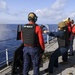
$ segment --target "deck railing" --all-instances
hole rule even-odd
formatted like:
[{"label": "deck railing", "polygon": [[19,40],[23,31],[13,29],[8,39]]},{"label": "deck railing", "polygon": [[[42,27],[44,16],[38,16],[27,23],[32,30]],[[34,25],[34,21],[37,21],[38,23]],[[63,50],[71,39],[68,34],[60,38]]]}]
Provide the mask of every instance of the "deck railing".
[{"label": "deck railing", "polygon": [[[5,57],[6,55],[5,61],[4,59],[1,63],[0,61],[0,65],[4,63],[6,63],[7,67],[8,66],[10,61],[12,60],[13,56],[9,57],[9,51],[11,50],[12,51],[12,49],[15,49],[19,46],[17,45],[18,46],[11,47],[11,48],[0,51],[0,55],[5,52]],[[15,50],[13,50],[14,53]]]}]

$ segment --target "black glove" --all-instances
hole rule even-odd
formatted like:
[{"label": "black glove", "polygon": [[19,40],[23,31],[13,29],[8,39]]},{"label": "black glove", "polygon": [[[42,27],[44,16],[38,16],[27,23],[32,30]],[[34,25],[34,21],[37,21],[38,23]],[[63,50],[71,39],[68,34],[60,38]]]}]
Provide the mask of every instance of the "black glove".
[{"label": "black glove", "polygon": [[44,50],[41,50],[41,54],[45,53],[44,52]]},{"label": "black glove", "polygon": [[45,50],[42,49],[40,45],[39,47],[41,55],[42,54],[43,54]]}]

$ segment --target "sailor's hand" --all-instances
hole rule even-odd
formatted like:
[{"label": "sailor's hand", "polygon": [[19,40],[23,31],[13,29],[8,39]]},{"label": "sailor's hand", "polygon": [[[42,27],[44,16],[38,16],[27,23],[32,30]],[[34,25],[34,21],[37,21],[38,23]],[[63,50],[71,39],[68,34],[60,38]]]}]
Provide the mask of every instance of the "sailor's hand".
[{"label": "sailor's hand", "polygon": [[48,30],[44,30],[43,33],[45,33],[50,32]]}]

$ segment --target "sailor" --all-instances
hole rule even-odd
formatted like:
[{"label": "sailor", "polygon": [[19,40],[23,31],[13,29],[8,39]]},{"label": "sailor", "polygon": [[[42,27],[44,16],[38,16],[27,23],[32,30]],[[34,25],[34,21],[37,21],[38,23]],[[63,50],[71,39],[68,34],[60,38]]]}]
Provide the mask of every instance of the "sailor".
[{"label": "sailor", "polygon": [[49,68],[45,69],[45,72],[49,72],[49,74],[53,73],[53,67],[58,67],[58,57],[62,55],[66,52],[67,52],[67,43],[68,39],[67,41],[68,37],[67,36],[68,34],[66,30],[66,24],[64,22],[60,22],[59,24],[58,22],[58,31],[56,32],[50,32],[45,30],[44,33],[46,33],[50,36],[52,36],[57,37],[58,43],[58,48],[51,54],[48,67]]},{"label": "sailor", "polygon": [[41,28],[37,23],[36,25],[37,18],[38,18],[35,13],[31,12],[28,14],[28,19],[29,23],[24,25],[24,27],[22,29],[21,38],[23,41],[25,48],[24,46],[23,53],[24,64],[23,67],[23,75],[28,75],[29,69],[30,69],[30,65],[32,62],[33,70],[33,75],[39,75],[39,69],[40,59],[41,53],[43,53],[45,48],[44,41]]},{"label": "sailor", "polygon": [[75,27],[74,20],[71,20],[71,28],[72,30],[70,38],[70,52],[69,56],[73,56],[74,55],[73,48],[73,42],[75,34]]}]

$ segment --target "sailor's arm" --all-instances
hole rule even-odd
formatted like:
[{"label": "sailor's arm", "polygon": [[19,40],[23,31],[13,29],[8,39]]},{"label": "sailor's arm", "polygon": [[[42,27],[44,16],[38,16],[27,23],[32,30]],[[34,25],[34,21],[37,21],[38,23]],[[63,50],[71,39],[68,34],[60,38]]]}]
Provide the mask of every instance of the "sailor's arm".
[{"label": "sailor's arm", "polygon": [[43,51],[44,49],[45,51],[44,39],[43,37],[41,28],[39,26],[38,32],[38,36],[40,45]]},{"label": "sailor's arm", "polygon": [[62,32],[58,31],[59,32],[50,32],[47,30],[45,30],[44,33],[48,34],[50,36],[57,37],[61,37],[62,36]]}]

